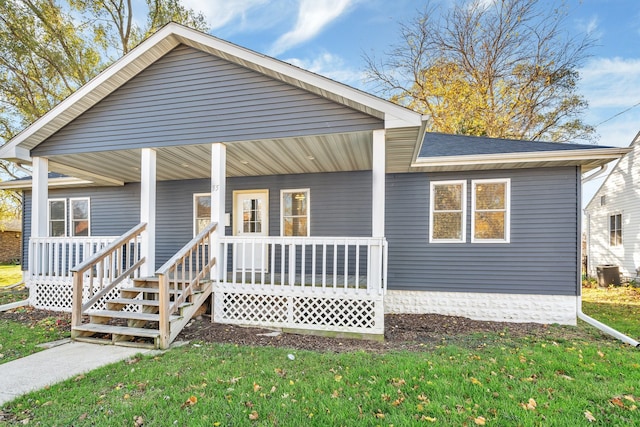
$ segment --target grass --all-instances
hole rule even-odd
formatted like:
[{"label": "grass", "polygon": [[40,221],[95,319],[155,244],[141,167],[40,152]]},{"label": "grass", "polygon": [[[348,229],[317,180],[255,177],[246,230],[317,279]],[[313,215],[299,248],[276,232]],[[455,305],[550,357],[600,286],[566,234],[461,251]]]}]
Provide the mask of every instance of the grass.
[{"label": "grass", "polygon": [[629,286],[623,287],[593,288],[583,288],[583,311],[589,315],[637,340],[640,340],[640,288]]},{"label": "grass", "polygon": [[22,273],[20,265],[0,265],[0,287],[8,286],[22,281]]},{"label": "grass", "polygon": [[640,351],[611,341],[576,341],[556,342],[547,340],[517,339],[501,336],[497,345],[468,348],[452,345],[421,353],[402,352],[379,355],[364,353],[328,354],[272,348],[257,348],[200,343],[172,350],[158,356],[140,357],[103,368],[18,399],[3,409],[13,417],[10,422],[40,425],[134,425],[135,419],[145,425],[212,426],[242,425],[265,426],[414,425],[434,423],[438,425],[586,425],[590,416],[600,425],[639,425],[640,417]]},{"label": "grass", "polygon": [[[51,426],[128,425],[226,426],[237,425],[257,426],[292,425],[321,426],[430,425],[523,425],[640,425],[640,351],[605,337],[581,321],[578,327],[550,326],[548,335],[518,338],[502,333],[474,334],[449,340],[450,344],[419,352],[399,352],[372,354],[363,352],[336,354],[273,348],[263,348],[214,344],[198,342],[157,355],[140,357],[114,364],[14,400],[2,408],[0,419],[7,423]],[[634,331],[637,315],[619,306],[636,306],[637,295],[626,289],[585,291],[584,297],[588,304],[602,304],[602,312],[587,312],[595,316],[610,316],[623,326],[629,321],[629,334]]]},{"label": "grass", "polygon": [[[70,336],[69,332],[65,330],[66,321],[56,317],[48,317],[29,324],[23,323],[0,318],[0,364],[23,357],[41,350],[38,344],[49,342],[65,338]],[[26,310],[23,308],[18,310]]]}]

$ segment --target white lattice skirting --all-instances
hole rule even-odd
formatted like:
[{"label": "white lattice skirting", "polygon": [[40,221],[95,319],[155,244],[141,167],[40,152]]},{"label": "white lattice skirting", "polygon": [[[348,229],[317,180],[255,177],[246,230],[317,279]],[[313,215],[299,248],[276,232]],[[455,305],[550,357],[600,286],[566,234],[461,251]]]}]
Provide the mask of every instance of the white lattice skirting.
[{"label": "white lattice skirting", "polygon": [[268,327],[300,329],[349,333],[374,334],[379,335],[384,333],[384,312],[382,295],[369,295],[365,292],[342,295],[306,295],[300,292],[283,290],[278,292],[268,290],[247,292],[240,289],[219,289],[214,291],[214,322]]},{"label": "white lattice skirting", "polygon": [[[55,311],[71,312],[72,308],[72,303],[73,287],[71,278],[66,280],[50,281],[39,282],[41,281],[31,281],[29,285],[30,293],[29,297],[30,303],[33,307],[40,309]],[[119,297],[119,288],[132,285],[130,281],[123,281],[95,304],[92,308],[100,310],[105,309],[105,300]],[[88,300],[89,296],[89,289],[86,285],[83,291],[83,302]],[[126,307],[129,311],[137,308]]]}]

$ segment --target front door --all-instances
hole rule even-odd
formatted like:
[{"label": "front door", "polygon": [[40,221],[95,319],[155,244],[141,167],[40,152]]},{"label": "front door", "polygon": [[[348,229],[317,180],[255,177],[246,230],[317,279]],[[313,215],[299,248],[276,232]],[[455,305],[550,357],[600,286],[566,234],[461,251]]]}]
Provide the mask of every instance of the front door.
[{"label": "front door", "polygon": [[[242,191],[234,191],[233,234],[242,237],[255,237],[268,236],[268,190],[244,190]],[[238,244],[235,249],[234,258],[235,270],[239,271],[243,270],[247,271],[266,272],[267,268],[267,245],[257,244],[252,245],[247,241],[243,240],[244,244]]]}]

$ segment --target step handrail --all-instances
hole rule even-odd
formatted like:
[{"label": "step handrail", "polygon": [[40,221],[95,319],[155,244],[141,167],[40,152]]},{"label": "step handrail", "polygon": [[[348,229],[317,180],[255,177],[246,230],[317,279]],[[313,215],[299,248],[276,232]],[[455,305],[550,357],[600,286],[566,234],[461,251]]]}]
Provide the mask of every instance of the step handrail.
[{"label": "step handrail", "polygon": [[[160,348],[167,348],[170,343],[172,334],[169,327],[169,317],[174,312],[193,295],[194,291],[215,265],[218,251],[215,235],[218,224],[211,222],[202,231],[182,248],[155,272],[159,280],[159,310]],[[170,288],[180,293],[171,302],[169,296]]]},{"label": "step handrail", "polygon": [[[138,248],[139,241],[138,236],[146,230],[147,223],[140,223],[128,231],[97,253],[71,269],[73,277],[72,321],[71,321],[72,332],[75,326],[81,326],[83,313],[125,279],[132,276],[146,260]],[[83,305],[83,296],[85,276],[89,271],[89,298]],[[98,281],[99,290],[95,293],[94,280]],[[132,249],[122,250],[125,245],[128,249],[132,243]]]}]

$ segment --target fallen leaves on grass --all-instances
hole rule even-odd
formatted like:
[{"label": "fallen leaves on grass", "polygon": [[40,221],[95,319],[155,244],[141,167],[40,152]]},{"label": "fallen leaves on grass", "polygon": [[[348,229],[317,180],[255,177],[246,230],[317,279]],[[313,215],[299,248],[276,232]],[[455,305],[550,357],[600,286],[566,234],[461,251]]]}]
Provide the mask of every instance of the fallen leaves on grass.
[{"label": "fallen leaves on grass", "polygon": [[198,401],[197,397],[192,395],[181,405],[181,409],[185,409],[183,408],[194,406]]},{"label": "fallen leaves on grass", "polygon": [[536,409],[537,405],[536,401],[532,398],[530,398],[527,403],[520,403],[520,406],[526,410],[532,410],[532,411]]},{"label": "fallen leaves on grass", "polygon": [[589,422],[595,422],[596,420],[596,419],[593,415],[589,410],[586,410],[584,413],[584,414],[586,418]]},{"label": "fallen leaves on grass", "polygon": [[253,421],[257,420],[259,419],[259,415],[257,411],[253,410],[248,416],[249,419]]},{"label": "fallen leaves on grass", "polygon": [[477,425],[484,425],[486,424],[486,420],[483,416],[479,416],[474,419],[474,423]]}]

